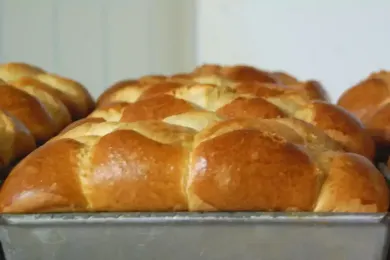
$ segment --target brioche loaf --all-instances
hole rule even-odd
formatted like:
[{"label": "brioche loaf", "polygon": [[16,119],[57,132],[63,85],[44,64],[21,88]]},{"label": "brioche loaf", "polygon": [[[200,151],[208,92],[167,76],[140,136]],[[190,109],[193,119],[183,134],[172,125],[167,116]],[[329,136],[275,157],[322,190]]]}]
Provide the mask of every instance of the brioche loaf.
[{"label": "brioche loaf", "polygon": [[[388,191],[384,178],[364,156],[345,152],[328,136],[310,124],[294,119],[234,119],[218,121],[198,132],[196,128],[189,128],[184,115],[180,115],[182,120],[140,121],[131,123],[111,122],[90,122],[71,128],[36,150],[19,163],[6,180],[0,192],[0,212],[36,212],[83,211],[238,211],[261,210],[267,211],[364,212],[386,211],[388,204]],[[178,125],[183,120],[185,126]]]},{"label": "brioche loaf", "polygon": [[64,78],[60,76],[48,73],[38,67],[23,63],[9,63],[0,65],[0,109],[1,113],[0,128],[0,140],[8,140],[3,142],[0,154],[0,169],[8,165],[14,160],[19,158],[31,151],[37,146],[45,142],[57,134],[74,120],[87,116],[94,109],[94,102],[87,90],[80,84],[72,80]]},{"label": "brioche loaf", "polygon": [[[321,100],[311,98],[303,91],[274,83],[272,75],[251,67],[245,72],[245,66],[237,66],[239,73],[234,72],[234,67],[225,68],[216,64],[198,68],[192,73],[169,76],[153,76],[121,82],[101,95],[98,108],[87,117],[71,124],[55,137],[23,159],[13,170],[0,190],[0,213],[57,212],[154,211],[298,211],[321,212],[386,212],[389,204],[389,191],[383,176],[369,160],[373,155],[372,141],[359,122],[345,110]],[[218,84],[194,81],[201,73],[220,79]]]},{"label": "brioche loaf", "polygon": [[[313,124],[322,129],[329,135],[343,145],[346,150],[363,155],[370,159],[374,158],[375,152],[374,143],[362,124],[357,119],[344,109],[326,102],[326,93],[319,83],[312,81],[292,85],[288,87],[275,84],[247,80],[224,84],[224,79],[213,81],[210,77],[219,78],[218,74],[213,75],[209,71],[215,71],[215,67],[206,66],[209,83],[197,83],[198,81],[206,82],[205,78],[200,79],[198,68],[192,82],[188,78],[186,82],[169,79],[163,79],[157,83],[143,83],[133,80],[123,83],[123,81],[104,92],[98,100],[98,109],[89,116],[94,116],[102,110],[113,111],[106,106],[113,103],[128,103],[141,102],[139,106],[143,106],[143,100],[152,98],[157,95],[166,94],[185,102],[193,104],[206,110],[212,111],[226,118],[254,118],[295,117]],[[154,102],[160,104],[164,103],[166,108],[172,105],[170,100],[159,98],[158,101],[149,101],[149,106]],[[152,107],[141,108],[151,114]],[[134,110],[133,105],[129,105],[126,111]],[[237,70],[242,71],[244,66],[239,66]],[[141,115],[139,111],[132,114]],[[155,110],[163,110],[161,107]],[[106,113],[116,113],[117,111]]]}]

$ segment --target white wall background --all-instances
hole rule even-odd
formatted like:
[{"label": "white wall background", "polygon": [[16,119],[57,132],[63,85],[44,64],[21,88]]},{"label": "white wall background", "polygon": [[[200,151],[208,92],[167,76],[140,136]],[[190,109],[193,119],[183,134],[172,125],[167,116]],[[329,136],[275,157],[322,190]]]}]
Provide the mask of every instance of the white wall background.
[{"label": "white wall background", "polygon": [[390,69],[390,0],[335,0],[319,1],[297,0],[272,0],[267,1],[245,0],[201,0],[199,4],[198,61],[218,62],[231,64],[239,62],[247,63],[270,69],[283,69],[303,79],[314,78],[321,80],[328,89],[334,101],[341,92],[367,75],[373,70],[384,68]]},{"label": "white wall background", "polygon": [[170,73],[189,70],[198,63],[213,62],[229,64],[246,63],[269,69],[283,69],[303,79],[315,78],[324,82],[334,100],[344,90],[374,70],[382,68],[390,69],[390,0],[330,0],[326,1],[288,0],[111,0],[0,0],[0,62],[19,60],[34,63],[52,71],[72,77],[84,83],[96,97],[108,85],[117,80],[149,73]]},{"label": "white wall background", "polygon": [[23,61],[39,65],[46,69],[77,79],[86,85],[96,97],[106,87],[113,82],[124,78],[135,77],[149,73],[173,73],[178,71],[191,69],[195,63],[195,50],[194,27],[195,9],[193,0],[174,0],[170,1],[154,0],[0,0],[0,62],[17,61]]}]

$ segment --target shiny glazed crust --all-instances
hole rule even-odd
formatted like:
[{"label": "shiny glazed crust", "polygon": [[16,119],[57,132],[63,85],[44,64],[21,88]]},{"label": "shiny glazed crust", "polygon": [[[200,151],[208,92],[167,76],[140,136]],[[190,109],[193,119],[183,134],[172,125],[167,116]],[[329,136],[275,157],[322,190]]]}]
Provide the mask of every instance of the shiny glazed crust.
[{"label": "shiny glazed crust", "polygon": [[[375,152],[374,142],[362,124],[351,114],[344,109],[326,102],[326,93],[322,92],[324,99],[316,97],[316,90],[322,90],[321,86],[314,81],[293,85],[289,88],[274,84],[258,82],[237,82],[228,86],[209,83],[185,82],[178,82],[174,80],[165,80],[158,83],[150,84],[145,84],[134,81],[129,85],[123,86],[115,91],[106,91],[101,98],[97,108],[89,117],[103,117],[104,113],[116,113],[118,118],[122,117],[122,110],[114,110],[110,108],[110,104],[121,103],[126,114],[131,114],[136,117],[142,116],[137,112],[129,112],[134,110],[134,106],[140,107],[144,106],[143,111],[150,113],[155,110],[166,111],[162,108],[157,108],[149,104],[165,104],[165,107],[170,107],[169,100],[161,97],[156,101],[141,101],[147,99],[151,99],[162,94],[194,104],[199,108],[213,112],[224,118],[268,118],[295,117],[315,125],[323,130],[342,145],[348,151],[363,155],[370,159],[374,158]],[[176,114],[180,112],[173,109],[170,113]],[[149,102],[147,106],[141,105],[145,102]],[[137,103],[128,105],[125,109],[126,103]]]},{"label": "shiny glazed crust", "polygon": [[[216,116],[213,121],[208,113],[196,111],[181,114],[175,119],[139,121],[130,123],[118,122],[88,122],[69,129],[33,152],[17,165],[6,180],[0,192],[0,212],[42,212],[131,211],[290,211],[341,212],[375,212],[387,210],[389,194],[384,178],[367,158],[359,155],[344,152],[331,138],[308,123],[295,119],[235,119],[219,121]],[[186,121],[187,117],[196,119],[196,113],[207,113],[198,117],[203,119],[209,116],[209,124],[203,129],[204,123],[200,122],[191,127]]]},{"label": "shiny glazed crust", "polygon": [[[257,70],[250,69],[247,74],[242,72],[243,66],[238,67],[239,73],[232,73],[232,68],[210,65],[198,69],[193,73],[219,77],[223,73],[233,75],[228,80],[228,85],[196,82],[193,75],[155,76],[124,82],[111,91],[106,91],[98,107],[86,118],[75,122],[67,127],[58,135],[23,159],[12,171],[0,191],[0,212],[7,213],[54,212],[159,211],[297,211],[320,212],[386,212],[389,204],[389,192],[385,179],[368,158],[373,156],[373,144],[360,122],[352,116],[346,110],[321,100],[311,98],[307,93],[270,82],[250,81]],[[230,79],[243,76],[247,79],[235,82]],[[261,73],[256,78],[269,79]]]}]

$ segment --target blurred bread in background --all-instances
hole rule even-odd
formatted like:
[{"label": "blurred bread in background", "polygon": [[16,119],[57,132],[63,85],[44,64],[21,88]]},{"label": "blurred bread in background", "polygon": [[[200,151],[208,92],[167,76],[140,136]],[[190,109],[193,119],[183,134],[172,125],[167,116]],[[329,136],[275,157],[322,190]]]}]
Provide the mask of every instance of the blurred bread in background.
[{"label": "blurred bread in background", "polygon": [[2,147],[2,151],[0,154],[3,167],[8,165],[13,161],[24,156],[40,145],[44,143],[57,134],[68,125],[75,120],[85,117],[94,109],[94,101],[86,88],[76,81],[57,75],[47,72],[36,66],[25,63],[15,62],[0,64],[0,111],[2,119],[0,123],[0,139],[6,139],[8,144]]},{"label": "blurred bread in background", "polygon": [[364,79],[345,91],[338,100],[337,104],[349,111],[362,121],[365,126],[376,143],[378,150],[378,160],[385,162],[390,154],[390,76],[390,72],[383,70],[374,72]]}]

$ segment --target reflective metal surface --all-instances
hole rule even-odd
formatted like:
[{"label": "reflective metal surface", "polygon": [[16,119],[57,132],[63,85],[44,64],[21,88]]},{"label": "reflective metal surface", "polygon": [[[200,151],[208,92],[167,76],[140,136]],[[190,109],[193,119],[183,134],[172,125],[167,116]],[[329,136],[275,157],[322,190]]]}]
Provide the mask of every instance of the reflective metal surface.
[{"label": "reflective metal surface", "polygon": [[226,260],[273,259],[303,260],[310,259],[323,260],[327,259],[380,260],[385,259],[388,246],[388,217],[384,214],[324,214],[248,213],[210,213],[206,214],[188,213],[172,213],[150,214],[145,213],[121,214],[97,214],[86,214],[2,215],[0,219],[0,236],[7,260],[45,260],[54,259],[58,260],[81,259],[111,260],[146,259],[188,260],[197,259],[222,259]]}]

